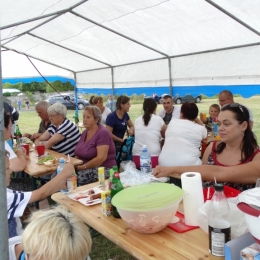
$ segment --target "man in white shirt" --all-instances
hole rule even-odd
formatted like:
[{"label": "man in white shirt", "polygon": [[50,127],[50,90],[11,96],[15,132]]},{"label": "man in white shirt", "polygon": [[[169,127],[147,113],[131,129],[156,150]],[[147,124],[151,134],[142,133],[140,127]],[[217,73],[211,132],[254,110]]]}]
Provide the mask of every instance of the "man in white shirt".
[{"label": "man in white shirt", "polygon": [[174,106],[174,102],[172,96],[167,94],[166,94],[162,96],[162,99],[163,109],[159,111],[158,116],[160,116],[164,121],[167,126],[171,120],[171,119],[175,118],[179,119],[180,117],[180,107]]},{"label": "man in white shirt", "polygon": [[[228,104],[232,104],[235,103],[232,92],[228,90],[224,90],[219,93],[219,103],[221,107],[222,107]],[[249,115],[249,125],[252,130],[253,127],[253,115],[251,110],[246,106],[244,106],[248,109]]]}]

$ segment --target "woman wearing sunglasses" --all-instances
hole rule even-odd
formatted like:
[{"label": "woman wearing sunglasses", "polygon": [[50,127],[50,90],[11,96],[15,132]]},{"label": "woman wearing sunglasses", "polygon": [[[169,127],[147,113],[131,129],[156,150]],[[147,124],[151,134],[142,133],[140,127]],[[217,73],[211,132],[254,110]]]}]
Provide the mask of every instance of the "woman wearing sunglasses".
[{"label": "woman wearing sunglasses", "polygon": [[204,154],[202,162],[203,166],[187,166],[165,167],[159,166],[155,168],[154,175],[157,177],[181,175],[184,172],[193,171],[200,172],[204,183],[203,182],[204,187],[211,186],[215,177],[217,182],[224,182],[224,184],[242,191],[254,187],[256,181],[260,176],[260,151],[255,137],[249,126],[249,113],[246,107],[237,103],[234,103],[223,106],[218,116],[219,134],[222,140],[211,143],[207,148]]}]

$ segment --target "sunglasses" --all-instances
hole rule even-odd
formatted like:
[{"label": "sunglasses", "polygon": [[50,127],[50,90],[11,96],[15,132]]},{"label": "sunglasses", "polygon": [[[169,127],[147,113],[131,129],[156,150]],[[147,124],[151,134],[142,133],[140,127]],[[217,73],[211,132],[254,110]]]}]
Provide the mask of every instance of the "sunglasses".
[{"label": "sunglasses", "polygon": [[245,121],[249,121],[248,120],[245,114],[242,106],[240,105],[242,104],[237,103],[233,103],[231,104],[227,104],[222,107],[228,107],[229,106],[230,107],[239,108],[239,109],[243,114]]}]

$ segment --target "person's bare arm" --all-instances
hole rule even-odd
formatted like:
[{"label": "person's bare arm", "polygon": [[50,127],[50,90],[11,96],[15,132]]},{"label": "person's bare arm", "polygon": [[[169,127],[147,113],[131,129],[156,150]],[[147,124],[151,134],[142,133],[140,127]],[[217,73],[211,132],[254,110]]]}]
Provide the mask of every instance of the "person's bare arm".
[{"label": "person's bare arm", "polygon": [[35,140],[39,138],[42,134],[43,133],[36,133],[32,134],[30,138],[31,140]]},{"label": "person's bare arm", "polygon": [[40,137],[35,140],[35,145],[38,145],[40,143],[38,142],[44,141],[48,141],[50,138],[51,137],[49,132],[48,131],[47,129]]},{"label": "person's bare arm", "polygon": [[203,155],[202,162],[203,165],[206,165],[207,164],[209,155],[212,150],[213,143],[211,142],[206,149]]},{"label": "person's bare arm", "polygon": [[204,125],[202,121],[197,117],[194,121],[196,123],[203,126]]},{"label": "person's bare arm", "polygon": [[131,120],[129,118],[128,123],[129,130],[128,128],[129,137],[130,136],[134,135],[134,126]]},{"label": "person's bare arm", "polygon": [[164,138],[165,138],[165,133],[167,129],[167,125],[165,124],[164,124],[161,129],[161,137]]},{"label": "person's bare arm", "polygon": [[102,146],[97,146],[97,156],[85,164],[81,165],[77,167],[77,170],[82,170],[90,168],[94,168],[100,166],[107,158],[109,147],[108,145],[100,145]]},{"label": "person's bare arm", "polygon": [[25,154],[26,152],[24,148],[18,148],[16,152],[15,152],[17,156],[17,157],[10,159],[10,169],[14,172],[16,172],[23,171],[27,164]]},{"label": "person's bare arm", "polygon": [[57,143],[61,141],[65,138],[63,135],[56,133],[49,139],[48,138],[48,142],[46,144],[45,142],[45,146],[48,150],[50,148]]},{"label": "person's bare arm", "polygon": [[118,142],[119,142],[123,143],[124,141],[124,139],[122,139],[116,136],[112,133],[113,131],[113,127],[111,127],[107,125],[106,126],[107,130],[109,131],[113,140],[113,141]]},{"label": "person's bare arm", "polygon": [[256,159],[248,163],[240,165],[234,166],[224,167],[226,166],[207,165],[185,166],[177,166],[171,167],[157,166],[153,172],[154,176],[159,177],[164,177],[169,176],[173,177],[178,176],[185,172],[198,172],[202,175],[202,180],[207,181],[214,181],[214,176],[218,182],[244,183],[255,183],[258,178],[260,178],[260,159],[258,155]]},{"label": "person's bare arm", "polygon": [[66,187],[66,182],[69,177],[71,177],[75,170],[74,171],[74,166],[70,163],[66,163],[63,169],[60,174],[59,174],[44,185],[39,189],[33,191],[30,199],[28,203],[29,204],[46,198],[56,192]]}]

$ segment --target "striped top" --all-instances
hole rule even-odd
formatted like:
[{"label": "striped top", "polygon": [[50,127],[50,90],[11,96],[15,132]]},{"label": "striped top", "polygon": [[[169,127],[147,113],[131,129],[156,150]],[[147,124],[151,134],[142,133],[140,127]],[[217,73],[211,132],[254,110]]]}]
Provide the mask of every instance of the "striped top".
[{"label": "striped top", "polygon": [[63,135],[65,138],[54,145],[52,146],[52,150],[62,153],[66,155],[74,156],[74,152],[76,145],[77,144],[79,140],[81,135],[79,130],[75,124],[69,120],[65,118],[62,124],[58,127],[58,128],[54,125],[52,123],[48,129],[48,131],[52,137],[55,133]]},{"label": "striped top", "polygon": [[8,224],[9,238],[16,236],[20,233],[22,229],[21,224],[19,217],[21,217],[30,199],[32,192],[24,192],[14,191],[7,188],[6,187],[7,201],[7,210]]}]

